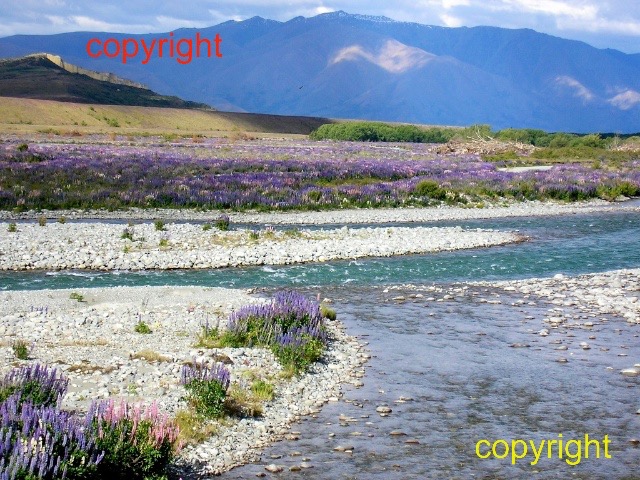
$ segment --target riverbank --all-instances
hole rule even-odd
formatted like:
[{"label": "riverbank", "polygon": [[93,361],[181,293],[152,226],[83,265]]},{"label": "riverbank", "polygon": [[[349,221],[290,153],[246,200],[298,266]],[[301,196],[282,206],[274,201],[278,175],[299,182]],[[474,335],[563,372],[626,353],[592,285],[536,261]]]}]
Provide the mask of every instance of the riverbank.
[{"label": "riverbank", "polygon": [[[405,222],[409,223],[454,220],[485,219],[495,218],[581,214],[610,211],[640,211],[640,202],[635,200],[612,203],[602,200],[569,203],[545,201],[503,202],[485,202],[483,208],[471,208],[443,205],[421,208],[400,208],[344,209],[336,210],[273,212],[267,213],[244,212],[228,213],[232,223],[285,225],[377,224]],[[127,210],[118,211],[96,210],[70,210],[14,212],[0,210],[0,220],[9,221],[27,221],[45,217],[51,222],[63,217],[69,220],[87,220],[92,219],[115,220],[149,220],[213,222],[223,211],[204,211],[192,209],[150,209],[132,208]]]},{"label": "riverbank", "polygon": [[459,227],[439,228],[402,228],[398,227],[351,229],[345,227],[338,229],[274,231],[270,230],[254,231],[248,230],[220,231],[216,229],[204,230],[201,224],[167,224],[158,229],[153,223],[146,223],[128,227],[105,223],[75,223],[21,224],[13,230],[7,223],[0,223],[0,270],[71,269],[87,269],[96,270],[203,269],[258,265],[277,265],[370,257],[384,257],[493,246],[521,241],[525,238],[515,233],[479,229],[465,230]]},{"label": "riverbank", "polygon": [[[11,347],[14,340],[23,340],[30,345],[30,360],[56,367],[70,378],[69,391],[63,402],[64,409],[84,411],[93,399],[112,397],[123,399],[131,403],[156,401],[163,412],[172,415],[184,407],[184,390],[179,383],[181,366],[187,361],[223,361],[230,370],[232,383],[247,389],[250,378],[260,378],[275,385],[275,398],[265,403],[263,415],[256,418],[230,418],[217,425],[217,434],[199,445],[185,447],[178,462],[183,474],[215,474],[257,457],[262,447],[290,433],[290,425],[304,415],[316,412],[325,402],[337,400],[343,383],[361,384],[359,378],[365,374],[361,368],[367,356],[359,342],[346,334],[339,321],[328,321],[328,329],[331,340],[321,362],[313,366],[307,374],[288,380],[278,377],[281,368],[269,350],[254,348],[207,349],[194,347],[203,324],[224,326],[228,314],[242,305],[260,301],[243,291],[219,288],[181,287],[118,287],[113,288],[16,292],[0,292],[0,373],[4,374],[17,363]],[[153,333],[136,333],[135,326],[142,320]]]}]

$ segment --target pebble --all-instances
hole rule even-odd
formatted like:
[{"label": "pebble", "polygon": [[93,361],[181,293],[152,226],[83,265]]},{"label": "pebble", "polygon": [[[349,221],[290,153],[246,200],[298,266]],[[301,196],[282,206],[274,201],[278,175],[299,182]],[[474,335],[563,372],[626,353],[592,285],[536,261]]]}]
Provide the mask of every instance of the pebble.
[{"label": "pebble", "polygon": [[269,471],[271,473],[278,473],[283,471],[284,469],[284,467],[280,465],[272,464],[268,464],[270,465],[265,466],[265,470]]}]

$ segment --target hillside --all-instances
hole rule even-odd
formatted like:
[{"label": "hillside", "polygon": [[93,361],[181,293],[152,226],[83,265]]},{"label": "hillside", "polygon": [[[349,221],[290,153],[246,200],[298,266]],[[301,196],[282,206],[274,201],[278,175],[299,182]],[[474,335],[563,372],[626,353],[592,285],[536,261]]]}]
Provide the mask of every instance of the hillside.
[{"label": "hillside", "polygon": [[57,133],[78,133],[111,132],[121,134],[164,134],[171,133],[180,135],[235,136],[271,134],[286,135],[307,135],[322,124],[332,122],[324,118],[301,117],[225,112],[197,109],[146,107],[118,105],[95,105],[34,99],[0,97],[0,132],[27,133],[40,132]]},{"label": "hillside", "polygon": [[22,55],[46,50],[60,55],[70,62],[92,70],[107,71],[143,83],[156,91],[206,103],[227,110],[340,118],[358,118],[431,124],[462,125],[489,123],[495,128],[524,127],[555,131],[628,133],[640,130],[640,54],[626,54],[615,50],[594,48],[584,43],[551,36],[526,29],[515,30],[491,27],[449,28],[394,21],[385,17],[372,17],[335,12],[310,18],[298,17],[282,23],[257,17],[243,21],[230,21],[204,29],[179,29],[174,32],[176,37],[192,37],[198,32],[204,37],[222,36],[222,58],[196,58],[185,66],[170,58],[153,58],[145,65],[138,59],[124,64],[117,58],[89,58],[84,47],[90,38],[147,39],[159,38],[167,34],[140,35],[82,32],[54,35],[19,35],[0,39],[0,57]]},{"label": "hillside", "polygon": [[44,54],[0,61],[0,96],[95,104],[143,106],[182,108],[210,108],[207,104],[185,101],[177,97],[160,95],[138,84],[107,74],[101,74],[66,64],[61,59]]}]

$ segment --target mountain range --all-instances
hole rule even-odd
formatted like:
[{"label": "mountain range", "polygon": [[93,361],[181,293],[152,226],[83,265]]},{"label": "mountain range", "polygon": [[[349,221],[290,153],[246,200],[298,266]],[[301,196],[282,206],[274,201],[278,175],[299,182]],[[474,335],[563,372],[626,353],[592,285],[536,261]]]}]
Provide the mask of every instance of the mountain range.
[{"label": "mountain range", "polygon": [[221,58],[202,56],[182,65],[174,58],[153,56],[145,65],[137,57],[124,64],[120,58],[90,58],[85,46],[91,38],[135,39],[150,42],[168,34],[139,35],[89,32],[78,32],[53,35],[22,35],[0,38],[0,58],[15,57],[43,51],[62,56],[68,62],[96,71],[107,71],[143,84],[158,92],[208,104],[222,110],[453,125],[488,123],[495,128],[524,127],[553,131],[630,133],[640,131],[640,54],[627,54],[611,49],[598,49],[582,42],[564,39],[525,29],[514,30],[492,27],[450,28],[395,21],[388,18],[334,12],[309,18],[298,17],[283,23],[256,17],[243,21],[230,21],[204,29],[178,29],[171,38],[220,37]]}]

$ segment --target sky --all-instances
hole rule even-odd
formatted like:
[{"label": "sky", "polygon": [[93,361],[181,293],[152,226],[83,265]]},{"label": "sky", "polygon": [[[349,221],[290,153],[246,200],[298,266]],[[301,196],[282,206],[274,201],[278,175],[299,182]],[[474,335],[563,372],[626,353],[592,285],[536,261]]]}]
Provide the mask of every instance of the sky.
[{"label": "sky", "polygon": [[80,31],[143,33],[165,32],[184,27],[208,27],[230,20],[242,20],[256,16],[282,21],[301,15],[307,17],[338,10],[359,14],[387,16],[395,20],[452,27],[488,25],[509,28],[529,28],[556,36],[584,41],[599,48],[614,48],[627,53],[640,53],[640,0],[405,0],[395,1],[375,0],[371,1],[313,0],[201,0],[175,1],[141,0],[105,0],[97,2],[86,0],[0,0],[0,37],[16,34],[44,34]]}]

